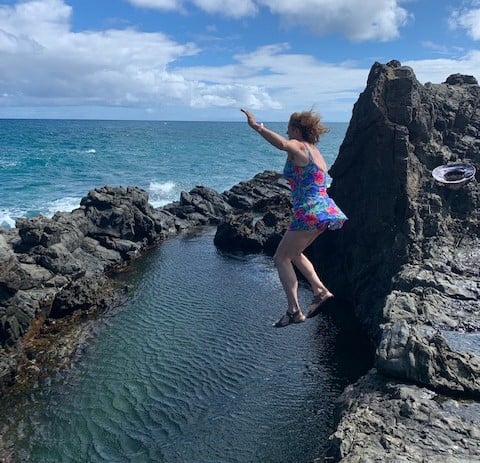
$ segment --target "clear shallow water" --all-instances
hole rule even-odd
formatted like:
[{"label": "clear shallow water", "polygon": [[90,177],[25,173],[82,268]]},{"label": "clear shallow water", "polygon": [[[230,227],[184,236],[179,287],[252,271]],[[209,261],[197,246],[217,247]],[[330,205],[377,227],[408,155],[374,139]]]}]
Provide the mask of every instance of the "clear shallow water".
[{"label": "clear shallow water", "polygon": [[[284,297],[271,259],[265,256],[244,257],[223,255],[214,250],[212,233],[168,240],[123,278],[136,284],[127,305],[96,322],[91,345],[71,370],[38,386],[31,394],[0,404],[0,429],[9,428],[6,437],[13,443],[19,462],[48,462],[308,462],[321,455],[331,430],[333,401],[345,386],[364,372],[363,342],[357,327],[341,311],[279,331],[270,325],[285,309]],[[201,184],[222,191],[265,170],[282,170],[285,157],[265,142],[244,123],[191,122],[5,120],[0,120],[0,226],[14,226],[14,219],[74,209],[90,189],[106,185],[136,185],[148,191],[154,207],[179,199],[180,192]],[[328,124],[330,132],[321,139],[320,147],[329,165],[333,164],[348,124]],[[287,123],[271,123],[267,125],[283,134]],[[301,300],[306,304],[311,295],[302,287]]]},{"label": "clear shallow water", "polygon": [[[0,226],[13,227],[17,217],[30,217],[42,214],[48,217],[59,211],[69,211],[79,206],[80,201],[91,189],[107,185],[122,186],[135,185],[149,192],[151,203],[157,207],[178,199],[182,190],[188,191],[197,185],[209,186],[221,192],[265,170],[282,170],[284,155],[267,143],[245,123],[199,122],[108,121],[70,120],[0,120]],[[330,165],[336,157],[347,127],[344,123],[329,124],[330,132],[321,139],[320,147]],[[285,133],[287,123],[268,123],[272,129]]]},{"label": "clear shallow water", "polygon": [[[262,255],[236,256],[219,253],[213,245],[213,232],[174,238],[166,241],[148,257],[136,263],[131,273],[121,277],[135,284],[129,299],[119,312],[98,322],[101,328],[92,345],[74,368],[62,375],[62,379],[44,384],[16,403],[3,403],[0,415],[9,422],[8,438],[14,442],[19,462],[213,462],[217,463],[270,462],[309,462],[322,455],[331,429],[334,400],[348,383],[356,379],[367,367],[363,354],[366,345],[358,329],[338,306],[310,321],[282,329],[275,329],[271,325],[285,309],[284,297],[271,258]],[[311,295],[302,286],[299,298],[305,306]]]}]

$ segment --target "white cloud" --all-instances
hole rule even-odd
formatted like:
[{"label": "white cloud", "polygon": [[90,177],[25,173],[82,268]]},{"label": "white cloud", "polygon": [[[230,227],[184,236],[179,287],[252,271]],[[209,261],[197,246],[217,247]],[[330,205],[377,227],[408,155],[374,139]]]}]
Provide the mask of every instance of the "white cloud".
[{"label": "white cloud", "polygon": [[431,41],[422,41],[421,44],[423,48],[429,49],[440,54],[445,54],[449,52],[449,48],[444,45],[439,44]]},{"label": "white cloud", "polygon": [[290,113],[301,108],[308,109],[314,104],[321,113],[327,114],[345,112],[349,113],[356,98],[365,85],[369,69],[360,69],[346,65],[334,65],[317,61],[312,56],[291,53],[287,44],[275,44],[261,47],[250,53],[236,55],[234,64],[213,68],[200,66],[181,69],[186,79],[208,80],[215,74],[215,82],[222,86],[228,86],[233,81],[241,82],[243,87],[237,88],[235,99],[240,106],[246,106],[253,110],[274,110],[282,113],[282,117],[286,119]]},{"label": "white cloud", "polygon": [[253,109],[280,109],[281,105],[276,101],[274,101],[264,89],[255,85],[235,84],[220,84],[207,86],[200,83],[193,99],[192,97],[191,106],[195,108],[204,108],[213,106],[220,107],[237,108],[241,106],[247,106]]},{"label": "white cloud", "polygon": [[[479,73],[480,65],[480,51],[470,51],[462,57],[458,59],[432,59],[409,61],[402,62],[402,64],[412,67],[418,80],[422,83],[430,82],[435,83],[441,83],[446,81],[447,77],[451,74],[458,73],[468,75],[472,75],[478,80],[480,77]],[[450,74],[445,70],[451,70]]]},{"label": "white cloud", "polygon": [[[253,0],[190,0],[190,3],[210,14],[218,14],[233,18],[241,18],[254,15],[257,11],[257,8]],[[170,10],[184,11],[187,1],[169,0],[129,0],[130,3],[138,7],[149,8],[168,11]]]},{"label": "white cloud", "polygon": [[240,18],[254,15],[258,11],[255,3],[251,0],[193,0],[191,1],[198,7],[211,14],[219,14],[235,18]]},{"label": "white cloud", "polygon": [[341,34],[352,40],[358,41],[369,40],[378,40],[383,41],[396,38],[399,34],[399,28],[405,24],[408,18],[408,12],[399,6],[398,0],[347,0],[262,0],[263,4],[267,5],[273,13],[280,15],[282,22],[288,27],[298,26],[307,28],[315,34],[323,35],[332,33]]},{"label": "white cloud", "polygon": [[182,6],[182,1],[178,0],[129,0],[130,3],[136,6],[144,8],[149,8],[161,10],[182,10],[183,4]]},{"label": "white cloud", "polygon": [[225,106],[236,104],[243,93],[258,94],[256,98],[268,106],[272,105],[266,91],[254,88],[243,89],[241,82],[228,85],[208,84],[199,82],[197,78],[187,80],[179,70],[175,72],[169,69],[178,59],[198,53],[198,48],[192,43],[179,44],[161,33],[144,33],[132,29],[77,32],[72,32],[70,25],[71,9],[62,0],[35,0],[10,7],[0,6],[0,63],[1,89],[0,106],[81,105],[128,106],[143,106],[172,104]]},{"label": "white cloud", "polygon": [[35,0],[17,4],[12,7],[0,5],[0,30],[5,34],[10,34],[17,37],[21,41],[27,40],[31,37],[38,41],[49,40],[53,37],[63,37],[68,31],[68,22],[71,16],[72,8],[59,0]]},{"label": "white cloud", "polygon": [[19,4],[12,8],[2,7],[0,11],[0,74],[2,78],[2,92],[10,95],[0,99],[0,105],[13,104],[13,99],[19,105],[40,104],[43,100],[56,104],[76,104],[90,102],[109,104],[120,104],[131,101],[133,94],[141,94],[147,83],[163,81],[165,85],[159,92],[169,94],[171,87],[176,85],[175,79],[165,71],[167,65],[178,57],[196,53],[196,47],[191,44],[177,44],[159,33],[140,33],[133,30],[111,30],[103,32],[71,32],[69,24],[71,9],[61,0],[37,0]]},{"label": "white cloud", "polygon": [[458,9],[454,10],[450,18],[450,26],[455,29],[460,28],[466,30],[467,34],[474,40],[480,40],[480,2],[476,1],[473,1],[470,8]]},{"label": "white cloud", "polygon": [[138,6],[163,10],[182,9],[189,3],[210,14],[219,14],[237,19],[254,15],[258,12],[260,7],[266,7],[274,14],[278,15],[283,25],[288,28],[293,27],[305,27],[315,34],[322,35],[334,33],[343,35],[354,41],[377,40],[384,41],[396,38],[399,34],[399,28],[405,25],[409,15],[406,10],[400,6],[401,0],[362,0],[361,4],[356,0],[210,0],[191,0],[187,1],[153,0],[128,0],[133,4]]},{"label": "white cloud", "polygon": [[[35,108],[91,107],[108,108],[119,106],[133,110],[165,107],[188,108],[182,112],[185,118],[197,108],[202,108],[202,114],[214,109],[247,107],[262,113],[264,121],[268,117],[286,120],[291,112],[314,105],[327,120],[340,120],[350,113],[358,94],[364,89],[369,69],[359,68],[356,62],[337,64],[322,62],[310,55],[291,52],[287,43],[267,45],[233,56],[230,64],[219,66],[181,66],[183,58],[202,52],[195,43],[179,43],[160,32],[145,33],[134,29],[111,29],[103,31],[73,31],[71,25],[72,8],[63,0],[31,0],[12,6],[0,6],[0,108],[32,108],[29,114],[35,114]],[[443,82],[449,76],[445,69],[478,76],[480,65],[480,52],[471,52],[456,60],[450,59],[401,62],[412,67],[421,82]],[[306,16],[308,10],[303,6],[324,5],[318,14],[330,12],[331,18],[339,17],[338,9],[342,6],[348,10],[352,2],[341,0],[330,2],[323,0],[297,1],[297,11]],[[293,3],[285,0],[262,0],[263,7],[270,6],[283,16],[288,15]],[[396,3],[365,0],[365,8],[383,5],[386,12],[390,6],[394,19]],[[149,4],[168,6],[169,2],[148,0]],[[210,1],[209,6],[213,8],[218,4]],[[395,30],[392,18],[390,31]],[[350,20],[345,20],[346,31]],[[298,22],[301,15],[292,19]]]}]

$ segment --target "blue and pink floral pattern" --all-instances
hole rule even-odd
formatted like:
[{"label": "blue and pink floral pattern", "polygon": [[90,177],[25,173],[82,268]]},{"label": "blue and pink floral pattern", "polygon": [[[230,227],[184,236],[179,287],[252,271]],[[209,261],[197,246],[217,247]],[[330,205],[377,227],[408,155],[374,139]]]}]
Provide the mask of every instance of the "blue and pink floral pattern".
[{"label": "blue and pink floral pattern", "polygon": [[326,175],[314,162],[311,153],[307,148],[309,156],[309,163],[305,166],[296,166],[287,158],[283,173],[290,185],[292,193],[292,200],[294,216],[288,230],[305,230],[318,229],[323,231],[327,229],[332,230],[336,230],[340,229],[348,218],[327,194]]}]

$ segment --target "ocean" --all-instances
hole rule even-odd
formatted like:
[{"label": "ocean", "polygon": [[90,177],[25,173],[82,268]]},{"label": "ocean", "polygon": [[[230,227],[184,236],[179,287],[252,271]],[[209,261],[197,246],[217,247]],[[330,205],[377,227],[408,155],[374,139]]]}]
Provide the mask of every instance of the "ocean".
[{"label": "ocean", "polygon": [[[57,211],[68,211],[78,207],[81,199],[91,189],[107,185],[122,186],[135,185],[148,191],[151,204],[157,207],[178,199],[182,190],[188,191],[197,185],[209,186],[220,192],[265,170],[282,170],[284,156],[268,144],[245,123],[197,122],[105,121],[75,120],[0,120],[0,176],[1,180],[0,215],[0,227],[14,227],[16,217],[31,217],[40,214],[50,217]],[[328,124],[330,132],[323,137],[320,145],[328,164],[334,161],[347,127],[345,123]],[[282,133],[286,132],[286,123],[269,123],[269,127]]]},{"label": "ocean", "polygon": [[[369,349],[357,326],[341,308],[299,325],[276,330],[272,324],[286,308],[283,292],[270,256],[220,253],[213,245],[214,227],[205,230],[170,238],[119,276],[133,286],[126,302],[88,324],[87,347],[79,352],[70,368],[36,384],[35,389],[0,403],[0,430],[4,446],[10,449],[18,462],[66,463],[193,462],[202,463],[311,462],[323,455],[333,423],[334,402],[342,390],[370,367],[364,352]],[[281,170],[285,156],[267,144],[244,123],[6,120],[0,122],[0,169],[2,184],[0,219],[4,227],[14,227],[16,217],[50,216],[57,210],[73,210],[90,189],[106,185],[135,185],[147,190],[155,207],[178,199],[180,192],[201,184],[222,191],[265,170]],[[346,124],[329,124],[330,132],[321,139],[320,146],[329,165],[334,161],[346,129]],[[312,295],[302,283],[298,294],[304,307]],[[271,128],[283,133],[287,123],[270,123]]]}]

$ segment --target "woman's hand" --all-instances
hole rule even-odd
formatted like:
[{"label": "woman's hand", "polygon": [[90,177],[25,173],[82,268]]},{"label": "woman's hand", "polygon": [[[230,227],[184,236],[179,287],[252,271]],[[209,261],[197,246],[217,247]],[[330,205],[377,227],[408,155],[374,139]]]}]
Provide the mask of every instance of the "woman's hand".
[{"label": "woman's hand", "polygon": [[245,109],[241,109],[241,113],[242,111],[247,117],[247,121],[250,127],[251,127],[256,130],[258,129],[259,124],[257,123],[255,118],[254,115],[247,110]]},{"label": "woman's hand", "polygon": [[294,141],[288,140],[284,137],[280,135],[275,132],[264,127],[263,123],[258,123],[252,113],[245,109],[240,109],[247,117],[247,121],[250,127],[257,131],[265,140],[277,148],[283,151],[287,151],[290,156],[290,152],[295,153],[300,150],[303,150],[303,145],[294,139]]}]

